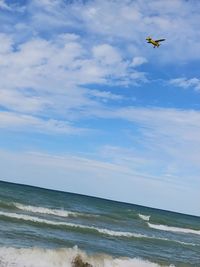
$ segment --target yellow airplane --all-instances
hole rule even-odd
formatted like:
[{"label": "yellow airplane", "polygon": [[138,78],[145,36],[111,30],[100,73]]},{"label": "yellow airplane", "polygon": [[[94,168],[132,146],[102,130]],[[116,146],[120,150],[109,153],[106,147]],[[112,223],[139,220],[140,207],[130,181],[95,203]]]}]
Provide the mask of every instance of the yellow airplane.
[{"label": "yellow airplane", "polygon": [[150,43],[155,47],[153,48],[158,47],[160,46],[160,42],[165,41],[165,39],[154,40],[150,37],[148,37],[145,39],[149,42],[146,43]]}]

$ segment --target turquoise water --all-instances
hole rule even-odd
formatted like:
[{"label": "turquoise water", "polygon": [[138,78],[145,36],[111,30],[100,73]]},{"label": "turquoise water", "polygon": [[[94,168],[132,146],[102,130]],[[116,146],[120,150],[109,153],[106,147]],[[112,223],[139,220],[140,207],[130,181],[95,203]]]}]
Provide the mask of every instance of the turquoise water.
[{"label": "turquoise water", "polygon": [[74,194],[9,183],[0,182],[0,266],[4,267],[17,266],[28,266],[47,267],[56,266],[60,267],[71,266],[74,258],[79,254],[83,260],[88,262],[94,266],[139,266],[200,266],[200,217],[191,216],[129,204]]}]

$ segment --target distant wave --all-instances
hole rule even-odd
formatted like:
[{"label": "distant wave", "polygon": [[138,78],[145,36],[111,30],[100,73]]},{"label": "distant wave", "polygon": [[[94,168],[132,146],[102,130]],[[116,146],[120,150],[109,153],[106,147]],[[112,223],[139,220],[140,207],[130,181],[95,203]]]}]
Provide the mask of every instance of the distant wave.
[{"label": "distant wave", "polygon": [[[75,246],[74,248],[51,249],[33,248],[22,248],[18,249],[16,248],[12,248],[0,247],[0,254],[1,266],[14,267],[12,266],[19,267],[23,266],[26,267],[36,267],[40,266],[45,267],[62,267],[83,266],[74,264],[78,258],[82,263],[88,263],[88,266],[95,267],[95,266],[102,267],[125,267],[159,267],[160,265],[142,259],[136,258],[114,258],[111,256],[104,254],[88,255],[83,251],[79,249]],[[166,265],[171,267],[174,265]]]},{"label": "distant wave", "polygon": [[175,227],[164,225],[160,225],[148,223],[148,225],[151,229],[152,228],[164,231],[176,232],[190,234],[200,235],[200,230],[196,230],[187,228],[183,228]]},{"label": "distant wave", "polygon": [[75,212],[64,210],[57,209],[53,209],[42,207],[33,206],[29,205],[25,205],[18,203],[14,203],[14,204],[16,207],[18,209],[34,213],[38,213],[45,214],[53,215],[61,217],[70,217],[68,216],[76,217],[80,216],[85,217],[95,217],[93,216],[97,217],[98,215]]},{"label": "distant wave", "polygon": [[17,209],[34,213],[39,213],[44,214],[53,215],[61,217],[98,217],[100,216],[96,214],[86,213],[75,212],[66,210],[58,209],[54,209],[43,207],[34,206],[30,205],[25,205],[20,203],[14,202],[10,202],[0,201],[0,207],[2,207],[11,210]]},{"label": "distant wave", "polygon": [[150,215],[144,215],[139,213],[138,215],[141,219],[145,221],[149,221],[150,217]]},{"label": "distant wave", "polygon": [[34,213],[38,213],[52,215],[62,217],[98,217],[100,216],[96,214],[86,213],[75,212],[66,210],[58,209],[54,209],[43,207],[34,206],[30,205],[25,205],[20,203],[14,202],[9,202],[1,201],[0,199],[0,207],[5,208],[10,210],[19,209],[25,211]]},{"label": "distant wave", "polygon": [[44,219],[37,217],[24,214],[20,214],[8,212],[4,212],[0,211],[0,216],[13,219],[27,221],[32,223],[43,224],[50,226],[71,228],[80,229],[87,231],[87,230],[96,232],[104,235],[116,237],[135,238],[155,239],[163,241],[174,242],[182,244],[191,246],[195,246],[196,244],[191,243],[187,243],[180,241],[176,240],[172,240],[165,238],[157,237],[153,236],[149,236],[141,234],[130,232],[128,232],[116,231],[104,228],[100,228],[93,226],[84,225],[80,224],[70,223],[65,222],[55,221]]}]

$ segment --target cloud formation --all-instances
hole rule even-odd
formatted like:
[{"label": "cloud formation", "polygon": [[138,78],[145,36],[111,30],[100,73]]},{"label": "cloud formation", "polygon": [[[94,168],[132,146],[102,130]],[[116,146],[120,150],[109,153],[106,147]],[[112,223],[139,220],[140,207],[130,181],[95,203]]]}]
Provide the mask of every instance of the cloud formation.
[{"label": "cloud formation", "polygon": [[[131,83],[136,83],[145,79],[143,73],[135,71],[130,63],[123,59],[119,51],[110,45],[105,44],[94,46],[91,51],[86,50],[82,44],[79,36],[72,34],[59,35],[54,39],[50,41],[40,38],[35,38],[21,44],[14,48],[15,44],[11,37],[2,33],[1,38],[2,44],[0,58],[1,63],[0,70],[0,75],[5,78],[0,81],[1,93],[1,105],[8,109],[20,111],[20,106],[22,112],[38,112],[45,111],[45,108],[57,110],[65,104],[65,109],[70,108],[75,108],[87,105],[98,105],[98,101],[95,101],[93,97],[100,98],[117,99],[122,98],[109,91],[105,94],[87,89],[87,84],[103,84],[118,85],[122,84],[127,85]],[[70,98],[70,101],[66,100]]]},{"label": "cloud formation", "polygon": [[0,0],[0,8],[7,10],[11,10],[11,9],[6,3],[4,0]]},{"label": "cloud formation", "polygon": [[172,79],[170,80],[170,84],[177,86],[181,88],[186,89],[191,88],[197,91],[199,91],[200,89],[200,79],[196,78],[196,77],[188,79],[184,77],[185,78],[178,78]]}]

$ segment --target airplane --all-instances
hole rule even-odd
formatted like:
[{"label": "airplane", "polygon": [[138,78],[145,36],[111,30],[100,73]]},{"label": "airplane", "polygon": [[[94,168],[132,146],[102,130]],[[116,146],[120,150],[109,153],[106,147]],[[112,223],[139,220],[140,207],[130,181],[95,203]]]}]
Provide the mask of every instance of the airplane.
[{"label": "airplane", "polygon": [[145,39],[149,42],[146,43],[150,43],[155,47],[153,48],[158,47],[160,46],[160,42],[165,41],[165,39],[154,40],[150,37],[148,37]]}]

